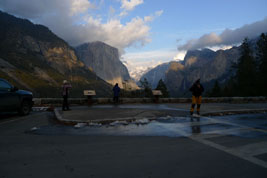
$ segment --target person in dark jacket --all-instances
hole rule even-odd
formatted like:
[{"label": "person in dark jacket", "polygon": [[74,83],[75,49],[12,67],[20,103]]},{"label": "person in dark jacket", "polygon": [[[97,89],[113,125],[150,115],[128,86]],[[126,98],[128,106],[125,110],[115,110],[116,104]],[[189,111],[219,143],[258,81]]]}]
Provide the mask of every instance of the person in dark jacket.
[{"label": "person in dark jacket", "polygon": [[117,82],[113,88],[114,97],[113,98],[114,103],[118,103],[119,102],[119,98],[120,88],[118,85],[118,84]]},{"label": "person in dark jacket", "polygon": [[63,111],[70,110],[68,100],[69,93],[69,89],[72,88],[71,84],[67,82],[69,81],[65,80],[63,81],[62,90],[63,102],[62,109]]},{"label": "person in dark jacket", "polygon": [[203,86],[200,83],[200,79],[198,79],[191,87],[189,90],[192,92],[192,103],[190,111],[191,116],[192,115],[194,111],[195,104],[197,104],[197,113],[199,116],[200,112],[200,108],[201,104],[202,96],[201,96],[204,90]]}]

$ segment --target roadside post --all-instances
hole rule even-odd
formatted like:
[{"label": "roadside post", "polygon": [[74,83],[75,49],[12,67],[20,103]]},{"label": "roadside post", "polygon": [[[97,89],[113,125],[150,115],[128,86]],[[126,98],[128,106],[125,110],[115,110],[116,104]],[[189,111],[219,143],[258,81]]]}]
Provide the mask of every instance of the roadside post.
[{"label": "roadside post", "polygon": [[154,97],[154,103],[159,103],[159,99],[161,95],[162,97],[162,93],[161,90],[152,90],[152,93]]},{"label": "roadside post", "polygon": [[88,106],[92,105],[93,103],[93,96],[97,95],[96,94],[95,90],[84,90],[84,95],[87,96],[88,102]]}]

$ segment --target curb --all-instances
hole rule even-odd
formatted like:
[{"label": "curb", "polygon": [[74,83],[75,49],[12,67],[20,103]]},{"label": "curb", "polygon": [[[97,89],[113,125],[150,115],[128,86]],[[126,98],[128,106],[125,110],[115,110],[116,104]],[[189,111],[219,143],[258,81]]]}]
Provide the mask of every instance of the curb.
[{"label": "curb", "polygon": [[145,118],[151,121],[156,119],[156,117],[148,117],[150,118],[144,117],[128,117],[122,118],[110,119],[94,120],[85,120],[87,121],[81,120],[70,120],[64,119],[60,112],[56,107],[54,110],[54,112],[55,116],[58,121],[63,124],[70,125],[75,125],[79,123],[84,123],[91,124],[89,123],[98,124],[109,124],[116,121],[121,121],[134,122],[138,120],[141,120]]},{"label": "curb", "polygon": [[[266,103],[267,101],[267,97],[259,96],[261,97],[203,97],[202,99],[202,103],[254,103]],[[143,103],[141,104],[149,103],[191,103],[191,97],[187,98],[158,98],[160,99],[156,102],[155,102],[155,98],[124,98],[120,97],[120,102],[126,104],[134,104]],[[36,106],[40,106],[45,105],[49,106],[53,105],[54,106],[58,106],[62,105],[63,98],[34,98],[33,100]],[[69,98],[69,102],[70,104],[79,105],[87,105],[88,103],[88,99],[86,98]],[[93,98],[92,100],[93,104],[111,104],[113,103],[113,99],[111,98]]]},{"label": "curb", "polygon": [[[85,120],[87,121],[81,120],[70,120],[64,119],[60,112],[56,107],[54,110],[54,113],[57,120],[58,121],[63,124],[70,125],[75,125],[79,123],[83,123],[90,124],[90,123],[97,124],[109,124],[116,121],[121,121],[134,122],[138,120],[141,120],[145,118],[151,121],[156,119],[156,117],[149,117],[151,118],[143,117],[131,117],[121,118],[111,119],[93,120]],[[223,111],[207,112],[200,115],[203,116],[221,116],[230,115],[245,114],[262,113],[266,113],[267,111],[267,109],[243,109],[241,110],[227,110]]]}]

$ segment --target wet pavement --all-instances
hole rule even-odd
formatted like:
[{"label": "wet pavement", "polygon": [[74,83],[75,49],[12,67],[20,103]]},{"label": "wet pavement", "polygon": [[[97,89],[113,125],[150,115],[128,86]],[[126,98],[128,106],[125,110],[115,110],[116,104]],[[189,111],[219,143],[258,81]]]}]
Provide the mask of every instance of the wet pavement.
[{"label": "wet pavement", "polygon": [[[180,103],[178,104],[134,104],[112,105],[102,105],[82,106],[78,106],[71,107],[72,111],[61,111],[61,108],[57,108],[55,111],[57,116],[60,121],[73,123],[84,122],[90,123],[91,122],[111,122],[117,120],[136,120],[146,118],[152,120],[161,117],[171,116],[174,117],[185,117],[189,115],[190,103]],[[201,107],[201,115],[207,116],[212,115],[237,114],[246,113],[263,112],[267,112],[267,103],[250,103],[240,104],[218,103],[204,103]]]},{"label": "wet pavement", "polygon": [[56,135],[60,134],[69,135],[106,135],[135,136],[157,136],[180,137],[186,137],[200,135],[220,135],[235,136],[249,138],[258,138],[262,137],[267,138],[267,113],[265,114],[252,114],[238,115],[210,117],[173,117],[169,116],[163,117],[159,117],[154,120],[150,121],[147,119],[131,121],[132,122],[119,121],[115,121],[108,124],[102,124],[94,123],[77,125],[55,125],[43,126],[33,131],[33,133],[38,134],[43,134]]},{"label": "wet pavement", "polygon": [[[73,126],[59,125],[51,125],[35,128],[29,131],[29,133],[39,135],[69,135],[92,136],[162,136],[183,138],[188,138],[234,155],[243,159],[248,160],[263,167],[267,168],[267,163],[264,156],[267,154],[267,113],[263,113],[259,114],[249,114],[214,117],[208,117],[204,116],[196,117],[178,116],[174,117],[172,116],[158,117],[151,121],[147,119],[139,120],[135,120],[130,122],[122,121],[115,121],[108,124],[91,123],[89,124],[77,124]],[[253,149],[252,149],[247,145],[252,145]],[[261,155],[264,159],[260,159]]]},{"label": "wet pavement", "polygon": [[[187,117],[187,111],[166,109],[162,106],[159,110],[159,115],[155,114],[153,121],[146,117],[128,122],[124,120],[115,120],[109,123],[103,124],[91,122],[86,124],[78,123],[74,125],[66,125],[53,122],[50,117],[53,113],[41,112],[34,112],[30,115],[22,118],[16,118],[16,122],[1,122],[0,157],[2,177],[78,177],[93,177],[262,177],[266,177],[267,169],[267,113],[216,116]],[[136,112],[128,110],[124,116]],[[121,106],[127,110],[130,106]],[[97,106],[102,108],[107,106]],[[186,115],[176,115],[181,113]],[[163,116],[160,114],[168,114]]]}]

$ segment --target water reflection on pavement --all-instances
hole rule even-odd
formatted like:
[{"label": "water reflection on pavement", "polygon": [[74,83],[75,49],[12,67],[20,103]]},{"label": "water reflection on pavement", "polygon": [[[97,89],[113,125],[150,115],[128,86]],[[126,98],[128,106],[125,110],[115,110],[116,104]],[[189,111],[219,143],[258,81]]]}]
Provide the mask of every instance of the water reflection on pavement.
[{"label": "water reflection on pavement", "polygon": [[160,117],[155,120],[149,122],[145,124],[141,122],[140,123],[136,122],[131,123],[123,122],[116,122],[112,124],[102,125],[94,124],[88,125],[81,127],[68,126],[60,125],[53,125],[43,126],[30,132],[36,134],[59,135],[101,135],[124,136],[157,136],[180,137],[186,137],[199,134],[206,135],[210,134],[229,135],[243,137],[267,137],[267,114],[249,114],[247,115],[238,115],[230,116],[212,117],[214,118],[206,117],[202,117],[198,118],[192,117]]}]

